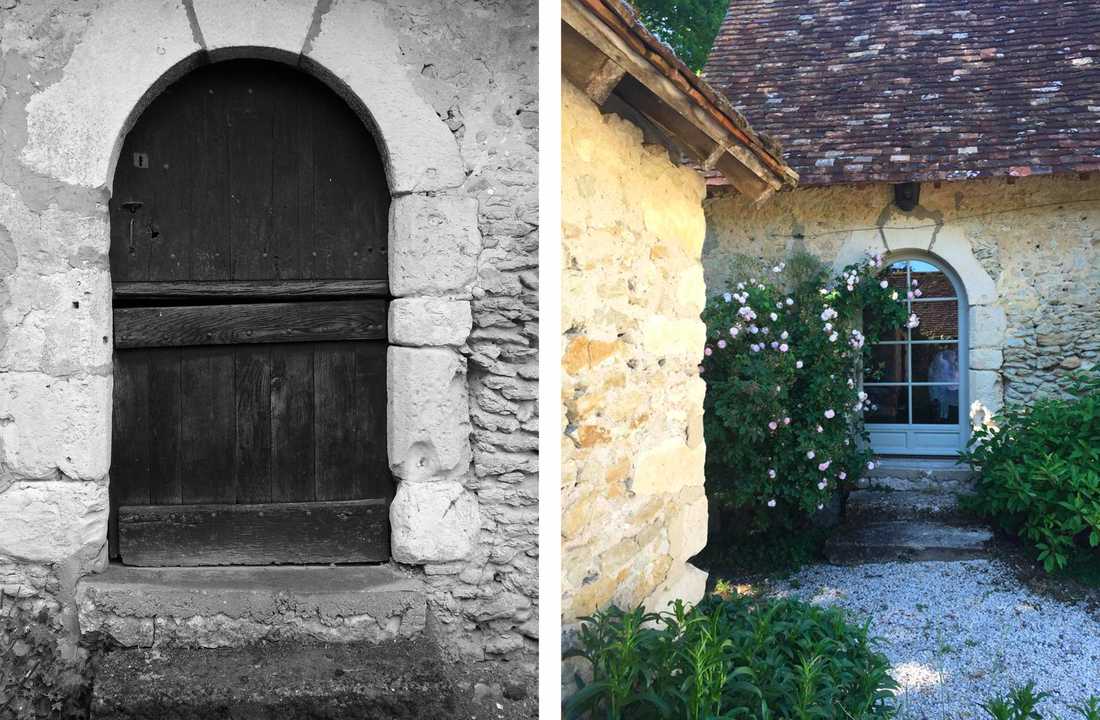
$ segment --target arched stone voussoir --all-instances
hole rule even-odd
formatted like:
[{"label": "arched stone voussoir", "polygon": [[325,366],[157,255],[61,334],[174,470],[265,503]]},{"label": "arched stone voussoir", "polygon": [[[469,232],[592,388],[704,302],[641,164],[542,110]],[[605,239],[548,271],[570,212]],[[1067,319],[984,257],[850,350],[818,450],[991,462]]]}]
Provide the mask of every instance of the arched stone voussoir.
[{"label": "arched stone voussoir", "polygon": [[68,60],[60,80],[32,96],[27,105],[27,141],[20,156],[23,163],[37,172],[70,184],[91,187],[109,186],[114,157],[128,129],[127,124],[150,92],[175,68],[202,50],[193,34],[185,6],[178,0],[111,0],[100,6]]},{"label": "arched stone voussoir", "polygon": [[252,58],[287,60],[280,53],[289,53],[295,63],[310,31],[316,4],[315,0],[232,0],[191,0],[197,25],[202,37],[204,46],[213,59]]},{"label": "arched stone voussoir", "polygon": [[231,3],[214,0],[193,0],[194,24],[182,0],[107,0],[93,18],[64,68],[61,79],[32,96],[27,106],[28,139],[20,159],[33,170],[66,183],[88,187],[110,187],[117,153],[131,124],[162,89],[201,62],[250,57],[294,63],[324,81],[346,100],[372,130],[383,154],[391,193],[434,192],[459,187],[466,175],[455,137],[413,86],[401,61],[396,36],[379,4],[363,0],[335,0],[315,28],[316,3],[293,0],[247,0]]},{"label": "arched stone voussoir", "polygon": [[965,234],[958,227],[921,225],[909,228],[888,227],[853,231],[838,253],[836,264],[837,270],[856,261],[865,253],[882,253],[927,252],[943,260],[959,277],[965,289],[968,303],[972,306],[989,304],[996,301],[997,294],[995,282],[974,255],[971,245]]},{"label": "arched stone voussoir", "polygon": [[416,192],[434,192],[460,186],[465,181],[465,171],[456,140],[428,103],[420,96],[407,75],[408,68],[401,63],[396,33],[386,24],[384,7],[368,0],[333,0],[332,6],[321,18],[319,31],[308,42],[303,52],[302,65],[325,80],[339,93],[344,86],[346,100],[357,110],[365,109],[371,119],[385,159],[391,192],[395,195]]}]

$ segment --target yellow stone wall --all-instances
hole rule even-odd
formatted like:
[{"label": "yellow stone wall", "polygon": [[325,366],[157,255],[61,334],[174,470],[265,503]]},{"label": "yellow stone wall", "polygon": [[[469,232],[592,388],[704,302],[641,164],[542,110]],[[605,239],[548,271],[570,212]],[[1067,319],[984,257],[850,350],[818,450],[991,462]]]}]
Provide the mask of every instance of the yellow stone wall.
[{"label": "yellow stone wall", "polygon": [[1100,364],[1100,178],[1095,174],[1018,178],[1011,184],[1004,178],[921,184],[919,206],[907,214],[894,206],[892,185],[880,183],[802,188],[777,194],[760,207],[733,193],[706,200],[707,236],[703,256],[708,292],[716,295],[726,288],[731,265],[741,253],[774,261],[801,247],[832,263],[854,260],[857,251],[926,250],[954,267],[969,294],[971,400],[995,411],[1004,402],[1024,402],[1059,391],[1071,371]]},{"label": "yellow stone wall", "polygon": [[563,78],[562,113],[562,289],[563,365],[562,510],[563,621],[566,625],[610,603],[656,609],[675,597],[696,601],[703,592],[706,575],[686,563],[706,542],[707,507],[703,484],[705,448],[702,435],[704,383],[697,373],[706,337],[700,315],[705,299],[701,252],[705,234],[704,183],[694,171],[672,164],[665,147],[644,144],[642,130],[615,114],[604,114],[579,90]]}]

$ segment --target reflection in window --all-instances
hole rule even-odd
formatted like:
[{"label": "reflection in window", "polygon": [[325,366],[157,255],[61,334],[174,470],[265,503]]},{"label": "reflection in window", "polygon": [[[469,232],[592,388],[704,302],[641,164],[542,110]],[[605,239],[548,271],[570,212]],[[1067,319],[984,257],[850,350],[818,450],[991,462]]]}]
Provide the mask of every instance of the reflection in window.
[{"label": "reflection in window", "polygon": [[905,295],[908,312],[917,315],[920,322],[916,328],[903,328],[871,347],[869,364],[864,373],[864,386],[871,408],[864,413],[865,421],[870,424],[955,424],[959,422],[960,404],[959,329],[960,325],[958,294],[949,276],[933,264],[922,259],[893,262],[882,275],[890,285]]}]

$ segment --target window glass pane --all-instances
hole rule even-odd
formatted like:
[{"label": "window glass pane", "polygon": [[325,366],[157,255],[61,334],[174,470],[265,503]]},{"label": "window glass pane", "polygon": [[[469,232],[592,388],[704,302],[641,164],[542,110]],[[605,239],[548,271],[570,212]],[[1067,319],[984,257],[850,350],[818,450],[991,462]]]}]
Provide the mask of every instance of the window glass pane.
[{"label": "window glass pane", "polygon": [[957,344],[912,344],[913,382],[959,383],[958,349]]},{"label": "window glass pane", "polygon": [[911,270],[911,280],[917,283],[911,289],[920,291],[920,297],[927,298],[948,298],[956,295],[953,285],[947,275],[930,263],[915,260],[910,262]]},{"label": "window glass pane", "polygon": [[959,324],[958,309],[958,302],[954,300],[932,302],[913,302],[912,307],[912,313],[917,315],[919,323],[912,331],[912,340],[944,340],[957,338]]},{"label": "window glass pane", "polygon": [[863,389],[868,395],[868,402],[869,406],[864,412],[865,422],[870,424],[893,423],[905,424],[909,422],[908,415],[908,399],[907,386],[867,386]]},{"label": "window glass pane", "polygon": [[[904,341],[908,339],[907,328],[903,325],[899,328],[885,330],[879,340],[885,341],[898,340]],[[874,327],[870,310],[865,310],[863,316],[863,327],[865,332],[870,332],[870,329]]]},{"label": "window glass pane", "polygon": [[957,385],[916,386],[912,387],[913,395],[913,422],[919,424],[957,424],[959,420],[959,391]]},{"label": "window glass pane", "polygon": [[871,348],[871,355],[869,366],[865,367],[864,378],[865,382],[904,382],[908,379],[907,370],[907,344],[895,344],[893,345],[876,345]]}]

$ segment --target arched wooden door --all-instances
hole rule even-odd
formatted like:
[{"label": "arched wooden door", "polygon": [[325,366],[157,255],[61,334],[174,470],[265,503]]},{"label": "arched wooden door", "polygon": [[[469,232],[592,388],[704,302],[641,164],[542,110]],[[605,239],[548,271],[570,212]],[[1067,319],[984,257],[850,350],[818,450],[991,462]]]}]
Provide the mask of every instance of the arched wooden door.
[{"label": "arched wooden door", "polygon": [[115,377],[110,540],[112,557],[136,565],[201,565],[380,561],[389,558],[388,504],[393,491],[386,455],[385,430],[388,187],[374,139],[346,104],[327,87],[296,69],[271,62],[239,60],[202,66],[168,88],[149,106],[125,140],[116,171],[111,202],[111,263],[114,286]]}]

